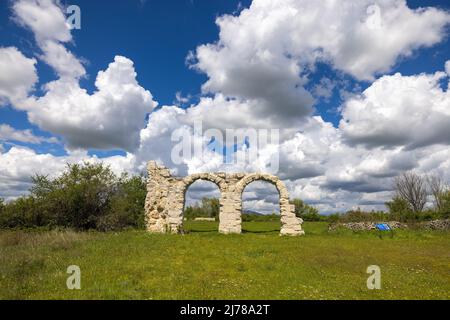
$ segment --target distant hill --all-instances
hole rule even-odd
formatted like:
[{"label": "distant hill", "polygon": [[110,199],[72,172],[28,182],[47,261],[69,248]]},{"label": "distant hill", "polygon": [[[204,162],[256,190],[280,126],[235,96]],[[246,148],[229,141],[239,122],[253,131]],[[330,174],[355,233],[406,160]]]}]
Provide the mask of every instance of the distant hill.
[{"label": "distant hill", "polygon": [[243,213],[246,214],[257,215],[261,216],[266,214],[264,214],[256,211],[251,210],[244,210]]}]

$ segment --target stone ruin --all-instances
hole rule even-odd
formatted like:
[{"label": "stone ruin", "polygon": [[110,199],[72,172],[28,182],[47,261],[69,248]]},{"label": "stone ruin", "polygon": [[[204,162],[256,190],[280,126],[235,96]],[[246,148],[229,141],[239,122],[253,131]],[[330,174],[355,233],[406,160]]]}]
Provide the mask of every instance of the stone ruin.
[{"label": "stone ruin", "polygon": [[149,178],[147,188],[147,195],[145,204],[146,224],[147,231],[154,233],[183,233],[183,216],[186,191],[191,184],[198,180],[204,180],[209,181],[217,185],[220,191],[219,232],[224,234],[241,233],[242,194],[246,186],[255,181],[265,181],[274,185],[279,192],[280,204],[281,228],[280,235],[303,235],[304,232],[301,227],[303,220],[295,216],[294,206],[289,203],[289,194],[285,185],[278,177],[269,174],[253,173],[203,173],[193,174],[186,177],[176,177],[172,176],[169,169],[163,166],[159,166],[155,161],[149,161],[147,166]]}]

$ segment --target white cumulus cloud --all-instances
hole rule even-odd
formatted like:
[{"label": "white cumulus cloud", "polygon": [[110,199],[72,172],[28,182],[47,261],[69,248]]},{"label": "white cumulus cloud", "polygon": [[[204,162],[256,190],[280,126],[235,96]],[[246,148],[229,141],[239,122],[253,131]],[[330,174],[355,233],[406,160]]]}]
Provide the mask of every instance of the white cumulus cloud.
[{"label": "white cumulus cloud", "polygon": [[321,1],[293,0],[254,0],[249,8],[244,10],[238,15],[221,15],[216,22],[220,29],[218,42],[199,46],[195,52],[188,57],[191,66],[205,73],[209,78],[203,86],[205,92],[220,93],[228,97],[247,100],[254,103],[255,107],[240,112],[247,117],[259,119],[276,118],[280,126],[295,125],[297,119],[307,116],[312,112],[314,101],[310,93],[304,89],[309,73],[314,71],[317,62],[323,62],[360,80],[372,80],[376,74],[389,71],[399,58],[409,56],[416,48],[433,46],[445,37],[445,27],[450,21],[450,13],[434,8],[409,9],[405,0]]},{"label": "white cumulus cloud", "polygon": [[450,93],[447,85],[442,89],[441,82],[445,77],[445,72],[438,72],[434,74],[423,74],[408,76],[403,76],[399,73],[389,76],[384,76],[377,80],[359,96],[350,99],[344,104],[340,126],[346,139],[351,143],[372,146],[405,146],[409,148],[414,148],[438,143],[448,145],[450,144]]},{"label": "white cumulus cloud", "polygon": [[56,138],[47,138],[34,135],[31,129],[21,130],[16,129],[6,124],[0,124],[0,141],[15,141],[28,143],[35,144],[39,144],[43,142],[57,143],[58,142]]},{"label": "white cumulus cloud", "polygon": [[[154,159],[173,169],[176,174],[215,171],[264,171],[266,162],[277,152],[280,162],[278,174],[286,183],[293,197],[299,197],[315,205],[323,212],[341,211],[360,206],[364,209],[381,209],[392,194],[392,178],[403,171],[413,169],[423,173],[438,174],[450,181],[450,111],[448,87],[449,61],[443,73],[406,75],[396,74],[375,78],[391,70],[398,60],[410,56],[417,49],[434,45],[445,37],[445,27],[450,21],[449,13],[435,8],[410,9],[404,0],[319,1],[293,0],[254,0],[251,6],[235,15],[223,15],[216,20],[220,30],[218,41],[200,46],[189,57],[190,66],[205,73],[208,78],[202,89],[205,94],[197,104],[186,109],[175,106],[164,106],[157,109],[151,93],[137,82],[134,64],[130,59],[118,55],[95,79],[96,90],[91,94],[81,87],[79,80],[87,74],[82,63],[68,48],[74,42],[59,2],[47,0],[19,0],[12,5],[16,21],[32,31],[40,51],[36,57],[53,68],[59,79],[44,85],[42,96],[29,95],[37,81],[35,58],[27,58],[15,48],[0,48],[0,65],[9,75],[0,74],[0,99],[13,102],[13,106],[26,112],[30,121],[43,129],[63,137],[69,152],[66,156],[45,155],[23,147],[0,148],[0,196],[12,199],[26,191],[32,174],[61,172],[66,162],[100,161],[77,148],[113,149],[118,148],[129,151],[126,155],[101,159],[117,170],[138,172],[145,169],[146,160]],[[172,133],[177,130],[193,141],[206,144],[208,140],[193,133],[192,125],[201,119],[204,129],[251,128],[280,128],[280,146],[269,145],[259,149],[260,161],[238,165],[223,164],[223,154],[209,150],[201,157],[186,158],[182,163],[173,163],[172,152],[178,141],[172,141]],[[340,109],[342,120],[337,128],[313,113],[317,98],[329,99],[335,90],[343,92],[341,74],[363,81],[374,81],[365,91],[345,95],[346,100]],[[244,201],[249,209],[270,212],[276,208],[277,196],[266,187],[260,188],[256,185],[248,188]],[[18,130],[4,124],[0,129],[0,139],[36,143],[41,140],[26,130]],[[336,78],[320,77],[315,84],[313,78],[319,63],[324,63],[336,71]],[[188,104],[188,100],[178,93],[178,104]],[[239,146],[237,153],[245,152],[247,147]],[[13,67],[9,61],[17,61]]]},{"label": "white cumulus cloud", "polygon": [[79,148],[112,149],[121,149],[133,152],[139,145],[140,139],[140,130],[145,127],[145,117],[157,105],[150,92],[139,85],[137,81],[133,62],[126,57],[116,56],[114,62],[110,63],[107,69],[98,73],[95,83],[97,89],[92,95],[79,86],[79,78],[85,75],[85,70],[80,61],[63,45],[72,40],[70,29],[65,20],[62,7],[58,1],[44,0],[18,0],[12,7],[15,14],[15,20],[32,31],[39,46],[43,53],[40,58],[54,69],[60,78],[44,85],[45,94],[39,98],[34,96],[15,102],[14,107],[27,112],[29,121],[42,129],[64,137],[69,149]]},{"label": "white cumulus cloud", "polygon": [[15,106],[27,112],[29,121],[37,125],[44,130],[63,136],[68,144],[68,148],[82,148],[111,149],[118,148],[129,151],[133,151],[139,146],[140,130],[145,127],[145,116],[158,104],[153,101],[151,93],[140,86],[136,80],[136,74],[132,61],[124,57],[116,56],[114,60],[105,71],[99,71],[95,84],[97,89],[93,94],[89,94],[86,90],[80,87],[77,80],[61,78],[45,85],[46,94],[41,97],[31,97]]},{"label": "white cumulus cloud", "polygon": [[35,58],[26,58],[16,47],[0,47],[0,105],[8,103],[13,103],[26,97],[28,93],[32,90],[38,79],[35,66],[37,62]]}]

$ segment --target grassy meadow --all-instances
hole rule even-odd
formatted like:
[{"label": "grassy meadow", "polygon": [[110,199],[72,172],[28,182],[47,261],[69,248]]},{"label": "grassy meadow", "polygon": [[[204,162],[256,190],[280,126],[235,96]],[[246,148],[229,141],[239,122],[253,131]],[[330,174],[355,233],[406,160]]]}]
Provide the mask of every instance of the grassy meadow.
[{"label": "grassy meadow", "polygon": [[[327,232],[327,223],[317,222],[304,223],[305,237],[282,237],[278,236],[279,222],[244,222],[242,235],[222,235],[217,233],[218,224],[213,222],[186,222],[187,233],[183,235],[161,235],[149,234],[143,231],[127,231],[115,233],[61,231],[0,231],[0,299],[450,299],[450,232],[412,230],[396,232],[393,238],[387,236],[380,239],[376,232],[354,232],[347,230]],[[366,284],[367,277],[366,268],[370,265],[378,265],[381,269],[381,290],[368,290]],[[78,265],[81,269],[81,290],[68,290],[66,286],[68,265]]]}]

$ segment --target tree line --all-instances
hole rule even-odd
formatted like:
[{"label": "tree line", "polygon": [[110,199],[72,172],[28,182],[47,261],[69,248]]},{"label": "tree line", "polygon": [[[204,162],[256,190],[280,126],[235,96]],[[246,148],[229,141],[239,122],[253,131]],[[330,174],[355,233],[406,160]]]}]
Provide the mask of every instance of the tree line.
[{"label": "tree line", "polygon": [[[370,221],[382,221],[393,220],[403,222],[411,222],[450,218],[450,186],[445,182],[441,176],[433,175],[422,175],[413,171],[409,171],[401,174],[393,179],[393,198],[384,204],[389,211],[377,211],[365,212],[359,209],[349,211],[344,214],[334,214],[328,217],[328,220],[332,222],[338,221],[345,222]],[[427,207],[427,203],[432,204]]]},{"label": "tree line", "polygon": [[[68,164],[63,173],[55,178],[42,175],[32,176],[32,185],[28,194],[9,202],[0,199],[0,228],[55,228],[60,227],[81,230],[93,229],[103,231],[121,230],[127,228],[136,228],[141,229],[145,228],[144,211],[146,192],[146,178],[142,175],[117,175],[107,166],[101,163],[86,163],[82,164]],[[321,215],[318,209],[299,199],[290,200],[294,206],[296,215],[306,221],[378,221],[395,220],[403,222],[450,218],[450,188],[441,177],[421,175],[413,172],[405,172],[394,179],[394,195],[391,201],[386,202],[387,211],[374,211],[366,212],[358,209],[339,214]],[[188,219],[199,217],[210,217],[218,219],[220,208],[219,198],[203,198],[200,204],[186,207],[183,216]],[[243,212],[242,221],[279,221],[279,214],[262,215]],[[432,203],[432,206],[425,207],[427,203]]]}]

